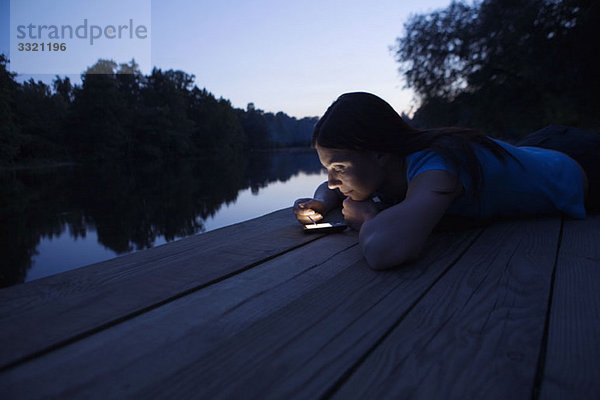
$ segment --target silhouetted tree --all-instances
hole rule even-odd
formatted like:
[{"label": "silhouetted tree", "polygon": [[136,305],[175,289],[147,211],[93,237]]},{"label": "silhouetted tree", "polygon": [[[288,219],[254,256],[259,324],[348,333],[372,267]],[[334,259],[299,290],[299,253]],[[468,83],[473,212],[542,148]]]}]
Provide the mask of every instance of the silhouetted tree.
[{"label": "silhouetted tree", "polygon": [[193,122],[188,118],[187,111],[188,92],[193,84],[194,76],[180,71],[169,70],[164,72],[160,69],[154,68],[141,92],[141,100],[139,116],[139,120],[136,126],[136,139],[138,150],[141,156],[155,158],[180,155],[193,155],[191,135],[193,128]]},{"label": "silhouetted tree", "polygon": [[236,114],[229,101],[222,99],[217,100],[212,94],[205,89],[200,90],[197,86],[190,91],[189,100],[188,116],[194,123],[194,128],[192,134],[192,139],[197,149],[204,153],[209,153],[217,149],[220,155],[226,154],[229,155],[239,152],[246,146],[247,142],[242,126]]},{"label": "silhouetted tree", "polygon": [[313,130],[318,118],[314,117],[306,117],[299,120],[282,112],[275,113],[277,114],[269,113],[263,114],[269,130],[270,138],[273,144],[278,147],[301,146],[310,146],[312,134]]},{"label": "silhouetted tree", "polygon": [[56,76],[51,87],[40,81],[30,80],[21,84],[15,81],[15,75],[6,71],[6,58],[1,55],[0,115],[3,119],[0,149],[3,165],[18,162],[64,160],[73,159],[78,161],[125,160],[140,158],[158,160],[178,157],[217,156],[234,157],[245,149],[263,149],[272,147],[309,145],[310,137],[316,118],[295,119],[281,112],[273,114],[251,107],[246,111],[233,108],[230,102],[194,85],[194,76],[181,71],[154,69],[149,76],[144,76],[133,58],[129,63],[118,64],[111,60],[99,60],[81,75],[82,85],[73,85],[68,77],[63,78]]},{"label": "silhouetted tree", "polygon": [[40,159],[49,160],[66,158],[66,152],[63,146],[65,141],[63,130],[67,114],[68,106],[60,95],[53,95],[49,86],[40,81],[36,82],[32,78],[19,86],[16,98],[16,112],[22,136],[22,141],[19,156],[20,160],[27,160]]},{"label": "silhouetted tree", "polygon": [[0,54],[0,148],[0,166],[13,164],[17,158],[21,142],[16,121],[15,108],[15,101],[18,85],[14,79],[15,74],[9,72],[6,67],[8,60],[3,54]]},{"label": "silhouetted tree", "polygon": [[272,142],[270,137],[268,125],[264,117],[264,111],[250,106],[247,111],[239,110],[238,114],[240,119],[241,124],[246,135],[249,147],[255,149],[263,149],[272,147]]},{"label": "silhouetted tree", "polygon": [[61,78],[57,75],[53,81],[53,85],[54,91],[56,96],[60,97],[64,104],[70,105],[73,100],[73,86],[71,82],[69,77]]},{"label": "silhouetted tree", "polygon": [[109,60],[100,60],[82,74],[82,86],[75,88],[70,129],[70,141],[75,157],[82,160],[89,159],[120,159],[127,156],[127,151],[130,147],[131,135],[126,129],[127,123],[124,118],[127,113],[127,105],[119,88],[119,83],[116,77],[117,64]]},{"label": "silhouetted tree", "polygon": [[597,1],[583,0],[484,0],[476,3],[452,2],[447,8],[428,14],[412,16],[405,25],[405,35],[397,40],[395,50],[408,86],[416,91],[421,105],[415,116],[416,121],[424,125],[441,124],[463,124],[507,134],[519,134],[549,123],[561,123],[592,127],[600,126],[600,73],[600,5]]},{"label": "silhouetted tree", "polygon": [[128,63],[120,64],[116,72],[117,87],[124,105],[122,111],[122,124],[124,129],[127,133],[128,139],[126,143],[127,147],[125,152],[128,158],[132,156],[136,153],[137,145],[135,135],[136,130],[140,122],[140,109],[142,101],[141,95],[141,91],[146,83],[146,79],[142,74],[137,63],[133,59]]}]

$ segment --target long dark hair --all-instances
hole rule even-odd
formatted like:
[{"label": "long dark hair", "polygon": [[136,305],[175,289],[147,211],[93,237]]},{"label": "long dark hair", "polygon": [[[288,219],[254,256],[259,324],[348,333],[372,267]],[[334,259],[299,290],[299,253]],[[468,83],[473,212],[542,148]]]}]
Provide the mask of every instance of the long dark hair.
[{"label": "long dark hair", "polygon": [[483,184],[482,168],[474,150],[475,145],[485,148],[501,160],[511,155],[501,146],[476,130],[455,127],[421,130],[410,126],[387,102],[375,95],[364,92],[354,92],[341,95],[327,110],[317,123],[313,132],[312,145],[330,148],[364,151],[368,150],[387,153],[394,153],[404,157],[412,153],[426,149],[434,151],[454,167],[459,174],[462,168],[466,169],[472,181],[476,197]]}]

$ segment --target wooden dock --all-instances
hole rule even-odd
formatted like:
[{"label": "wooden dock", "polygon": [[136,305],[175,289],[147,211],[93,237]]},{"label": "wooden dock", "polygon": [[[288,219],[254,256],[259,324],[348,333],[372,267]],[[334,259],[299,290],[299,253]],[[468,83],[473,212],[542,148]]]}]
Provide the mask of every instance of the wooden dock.
[{"label": "wooden dock", "polygon": [[40,280],[0,290],[0,398],[5,399],[159,398],[238,399],[392,399],[600,399],[600,214],[581,221],[553,217],[499,221],[484,227],[439,230],[432,236],[421,260],[394,270],[379,272],[369,269],[361,255],[356,233],[303,235],[289,208],[257,219]]}]

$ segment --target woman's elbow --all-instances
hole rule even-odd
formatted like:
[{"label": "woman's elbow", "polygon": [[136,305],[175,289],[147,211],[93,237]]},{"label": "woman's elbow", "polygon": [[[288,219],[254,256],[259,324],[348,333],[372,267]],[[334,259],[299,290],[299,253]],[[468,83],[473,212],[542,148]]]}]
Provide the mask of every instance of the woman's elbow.
[{"label": "woman's elbow", "polygon": [[396,267],[418,258],[420,252],[418,248],[413,248],[409,246],[401,246],[395,243],[393,244],[387,244],[384,242],[378,242],[375,237],[374,240],[366,241],[362,243],[362,251],[369,267],[375,270],[384,270]]},{"label": "woman's elbow", "polygon": [[383,254],[379,254],[369,255],[365,253],[365,258],[370,268],[374,270],[385,270],[400,266],[411,261],[412,261],[418,257],[418,255],[414,254],[401,255],[395,254],[391,256]]},{"label": "woman's elbow", "polygon": [[372,255],[365,251],[364,255],[368,265],[371,269],[376,270],[384,270],[393,268],[393,267],[401,265],[404,262],[401,260],[397,260],[400,262],[391,262],[383,257],[379,255],[375,254]]}]

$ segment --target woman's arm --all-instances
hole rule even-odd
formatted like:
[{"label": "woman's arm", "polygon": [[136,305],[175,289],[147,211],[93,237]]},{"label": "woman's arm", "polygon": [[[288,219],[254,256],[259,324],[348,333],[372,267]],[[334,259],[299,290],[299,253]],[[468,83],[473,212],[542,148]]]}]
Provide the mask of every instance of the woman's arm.
[{"label": "woman's arm", "polygon": [[401,203],[382,211],[372,218],[363,223],[360,230],[359,239],[364,255],[369,265],[374,269],[385,269],[393,267],[413,259],[418,256],[429,235],[446,211],[453,200],[463,192],[462,185],[458,184],[456,176],[446,171],[438,170],[431,170],[422,173],[415,177],[409,184],[406,197]]}]

